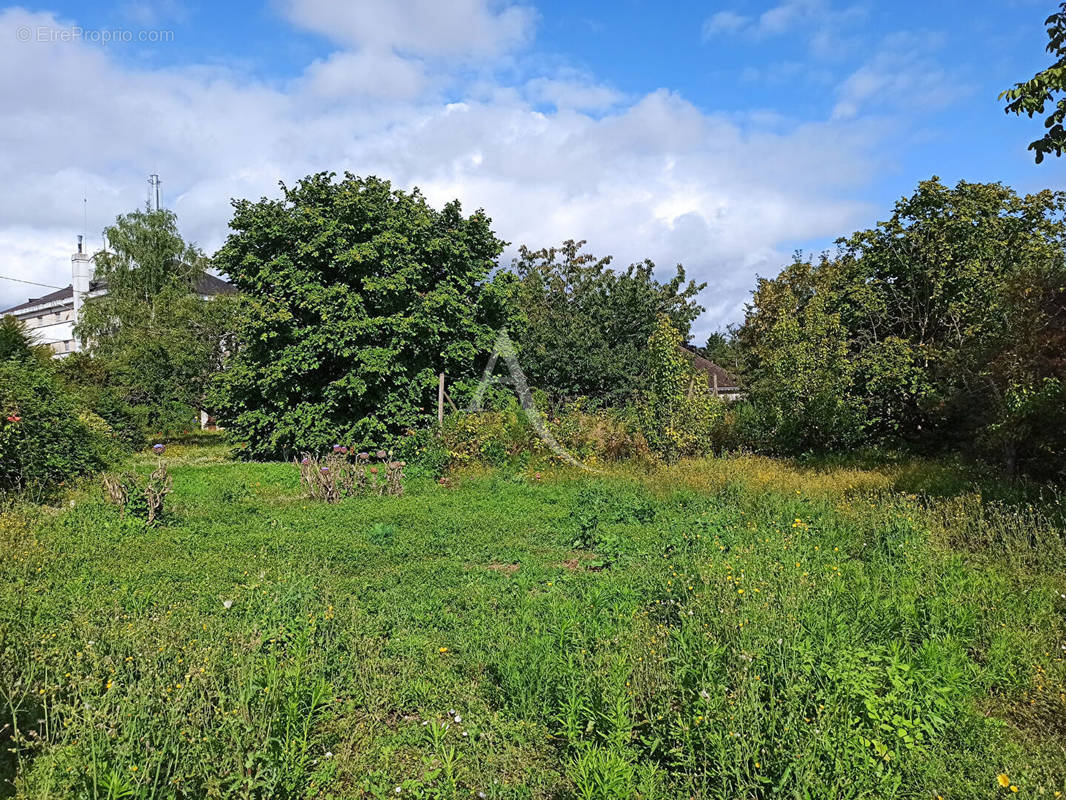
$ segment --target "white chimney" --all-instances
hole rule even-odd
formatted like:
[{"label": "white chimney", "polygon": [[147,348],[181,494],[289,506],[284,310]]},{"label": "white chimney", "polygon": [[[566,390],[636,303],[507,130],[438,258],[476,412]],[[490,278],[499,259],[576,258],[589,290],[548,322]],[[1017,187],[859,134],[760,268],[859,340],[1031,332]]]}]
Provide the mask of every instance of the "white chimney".
[{"label": "white chimney", "polygon": [[[89,293],[94,274],[94,266],[91,258],[85,249],[82,235],[78,235],[76,252],[71,256],[72,268],[73,310],[73,326],[78,324],[82,305]],[[75,336],[74,349],[80,351],[80,343]]]}]

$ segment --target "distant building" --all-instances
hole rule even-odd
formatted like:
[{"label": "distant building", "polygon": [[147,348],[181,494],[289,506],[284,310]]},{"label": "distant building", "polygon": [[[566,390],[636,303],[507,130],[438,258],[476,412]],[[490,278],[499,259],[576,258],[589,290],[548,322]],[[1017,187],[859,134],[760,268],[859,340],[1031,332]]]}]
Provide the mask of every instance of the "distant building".
[{"label": "distant building", "polygon": [[681,345],[680,350],[690,361],[693,367],[698,371],[706,375],[708,392],[727,401],[733,401],[739,399],[744,395],[737,379],[722,367]]},{"label": "distant building", "polygon": [[[79,351],[81,347],[74,335],[73,330],[79,320],[82,306],[87,299],[107,294],[106,283],[94,280],[95,266],[95,255],[91,256],[85,251],[82,238],[79,234],[76,249],[71,258],[72,270],[72,284],[37,298],[31,298],[20,304],[0,311],[0,316],[11,315],[20,320],[32,334],[36,342],[50,346],[55,357],[64,357],[70,353]],[[230,283],[204,272],[194,285],[195,292],[205,299],[221,294],[234,293],[235,289]]]}]

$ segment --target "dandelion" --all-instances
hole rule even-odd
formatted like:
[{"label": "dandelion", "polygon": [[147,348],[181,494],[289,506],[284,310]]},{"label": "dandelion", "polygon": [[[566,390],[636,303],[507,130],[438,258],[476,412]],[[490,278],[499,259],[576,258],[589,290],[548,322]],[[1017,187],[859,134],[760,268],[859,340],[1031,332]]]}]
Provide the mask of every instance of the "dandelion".
[{"label": "dandelion", "polygon": [[1010,781],[1008,775],[1004,773],[1000,773],[997,777],[997,781],[1001,787],[1006,788],[1010,785]]},{"label": "dandelion", "polygon": [[439,648],[439,652],[440,654],[444,654],[448,652],[448,648],[443,646]]}]

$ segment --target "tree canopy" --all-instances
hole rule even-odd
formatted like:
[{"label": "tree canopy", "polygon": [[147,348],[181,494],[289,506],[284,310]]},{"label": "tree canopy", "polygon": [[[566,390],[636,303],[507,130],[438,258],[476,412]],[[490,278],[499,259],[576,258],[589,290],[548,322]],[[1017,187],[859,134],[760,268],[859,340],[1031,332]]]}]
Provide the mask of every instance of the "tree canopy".
[{"label": "tree canopy", "polygon": [[531,384],[558,398],[586,397],[606,402],[625,400],[645,384],[648,367],[647,361],[648,343],[663,313],[684,338],[692,323],[703,309],[694,298],[705,285],[687,281],[682,265],[677,265],[674,277],[662,284],[654,278],[655,264],[649,260],[631,265],[623,271],[611,270],[611,257],[600,258],[582,251],[585,241],[568,240],[560,246],[533,251],[523,245],[511,267],[520,282],[510,325],[519,347],[519,358]]},{"label": "tree canopy", "polygon": [[75,334],[84,342],[91,343],[91,354],[71,359],[64,369],[75,382],[103,370],[110,385],[120,387],[127,403],[144,408],[150,427],[188,427],[194,424],[196,409],[200,407],[211,379],[219,369],[232,318],[234,298],[221,296],[205,301],[196,292],[197,282],[202,279],[210,263],[196,246],[185,242],[178,230],[176,214],[165,210],[137,211],[117,217],[116,223],[103,231],[109,247],[95,256],[95,279],[106,284],[107,294],[86,299]]},{"label": "tree canopy", "polygon": [[215,261],[232,278],[246,302],[238,325],[234,350],[216,388],[216,407],[223,425],[257,457],[288,456],[342,442],[356,446],[381,445],[393,436],[426,421],[435,406],[437,374],[444,371],[451,380],[476,373],[478,355],[490,349],[500,325],[508,280],[490,276],[505,244],[494,235],[489,219],[481,210],[465,217],[457,200],[438,210],[431,207],[417,189],[407,193],[378,178],[318,173],[282,189],[282,199],[235,200],[230,235]]},{"label": "tree canopy", "polygon": [[753,396],[775,411],[775,434],[783,450],[852,443],[865,431],[869,441],[899,440],[934,445],[981,443],[1011,467],[1021,458],[1033,463],[1062,464],[1063,382],[1066,372],[1066,194],[1046,191],[1022,197],[1003,185],[960,182],[952,189],[935,178],[921,183],[913,195],[898,201],[889,220],[840,240],[838,252],[815,263],[799,259],[773,280],[760,280],[739,335],[747,353],[747,372]]}]

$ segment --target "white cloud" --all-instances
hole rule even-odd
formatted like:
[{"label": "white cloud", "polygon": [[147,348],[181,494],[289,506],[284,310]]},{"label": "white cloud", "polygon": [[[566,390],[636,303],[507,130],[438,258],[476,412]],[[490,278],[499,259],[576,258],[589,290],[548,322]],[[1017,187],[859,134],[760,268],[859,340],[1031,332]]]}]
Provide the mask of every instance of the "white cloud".
[{"label": "white cloud", "polygon": [[748,27],[753,20],[749,17],[730,10],[717,12],[706,19],[703,25],[702,32],[705,39],[724,33],[734,33]]},{"label": "white cloud", "polygon": [[940,67],[930,55],[940,44],[939,37],[928,34],[898,33],[887,36],[871,59],[849,75],[837,88],[837,101],[833,110],[833,119],[850,119],[867,110],[882,113],[904,106],[914,109],[930,110],[944,107],[971,90],[964,82]]},{"label": "white cloud", "polygon": [[[512,86],[482,78],[458,89],[458,99],[445,104],[434,92],[438,78],[419,60],[364,48],[343,51],[309,65],[303,76],[286,84],[269,84],[219,68],[197,67],[150,70],[126,65],[89,44],[71,43],[0,47],[0,102],[7,111],[0,132],[0,181],[10,190],[0,194],[0,274],[65,284],[74,234],[82,232],[82,192],[87,191],[90,242],[114,216],[144,202],[146,173],[162,174],[164,202],[177,211],[184,231],[211,253],[226,236],[231,197],[277,196],[277,183],[326,169],[384,176],[403,187],[420,186],[435,204],[458,196],[468,211],[484,206],[502,239],[541,247],[572,237],[588,239],[593,252],[615,255],[619,265],[649,257],[666,270],[682,261],[693,278],[710,282],[701,332],[738,318],[756,272],[775,273],[796,243],[846,232],[869,212],[861,202],[850,199],[880,166],[875,156],[880,131],[855,118],[802,124],[772,114],[726,115],[700,109],[675,92],[661,90],[630,99],[577,72],[528,77]],[[56,25],[54,16],[15,10],[0,13],[0,40],[11,42],[19,25]],[[34,293],[0,280],[0,308]],[[420,41],[426,34],[406,30],[407,41]]]},{"label": "white cloud", "polygon": [[289,19],[298,25],[344,45],[362,47],[391,48],[400,52],[426,56],[460,57],[487,56],[501,53],[527,40],[532,34],[537,15],[530,7],[514,4],[499,6],[486,0],[362,0],[356,2],[337,2],[333,0],[285,0],[284,9]]}]

